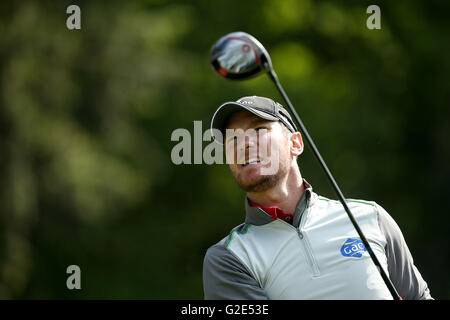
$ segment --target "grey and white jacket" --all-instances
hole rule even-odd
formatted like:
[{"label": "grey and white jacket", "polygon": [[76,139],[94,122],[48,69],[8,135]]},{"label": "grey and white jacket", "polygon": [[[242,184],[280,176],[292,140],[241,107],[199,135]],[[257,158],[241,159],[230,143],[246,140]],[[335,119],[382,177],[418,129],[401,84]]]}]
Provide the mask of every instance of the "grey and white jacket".
[{"label": "grey and white jacket", "polygon": [[[393,299],[347,215],[341,203],[319,196],[313,192],[311,186],[304,181],[306,188],[296,207],[292,224],[279,219],[275,220],[261,208],[250,206],[246,198],[246,218],[244,223],[233,229],[229,235],[208,249],[204,260],[203,271],[204,299],[311,299],[341,300],[346,299]],[[377,257],[403,299],[432,299],[427,285],[416,267],[399,227],[384,209],[374,202],[355,200],[347,200],[348,205]]]}]

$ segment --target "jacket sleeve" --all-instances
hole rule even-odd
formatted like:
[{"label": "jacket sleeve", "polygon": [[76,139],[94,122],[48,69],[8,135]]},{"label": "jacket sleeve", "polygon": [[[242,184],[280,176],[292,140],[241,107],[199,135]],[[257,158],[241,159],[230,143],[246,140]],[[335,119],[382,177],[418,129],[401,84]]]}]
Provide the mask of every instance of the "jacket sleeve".
[{"label": "jacket sleeve", "polygon": [[258,282],[253,278],[242,263],[228,250],[223,245],[217,244],[208,249],[204,259],[203,270],[203,276],[204,298],[207,300],[264,300],[268,299],[264,290],[260,287]]},{"label": "jacket sleeve", "polygon": [[405,240],[400,229],[394,220],[381,206],[377,205],[379,223],[382,231],[387,239],[386,252],[389,276],[393,284],[402,298],[406,300],[420,300],[433,299],[430,294],[427,284],[414,264],[414,262]]}]

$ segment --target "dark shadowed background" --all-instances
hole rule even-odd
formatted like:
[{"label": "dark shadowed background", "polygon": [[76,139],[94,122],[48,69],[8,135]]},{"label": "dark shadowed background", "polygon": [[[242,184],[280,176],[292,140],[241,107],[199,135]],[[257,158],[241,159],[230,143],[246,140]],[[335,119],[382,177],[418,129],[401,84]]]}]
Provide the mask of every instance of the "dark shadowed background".
[{"label": "dark shadowed background", "polygon": [[[401,228],[418,267],[436,299],[450,299],[449,213],[450,145],[449,95],[450,81],[450,33],[449,4],[445,1],[291,1],[161,1],[25,1],[1,0],[0,5],[0,299],[203,299],[202,266],[204,251],[244,220],[244,194],[235,184],[226,165],[172,164],[171,150],[179,142],[171,140],[172,131],[181,127],[194,134],[194,120],[202,121],[202,132],[208,128],[211,116],[219,104],[247,95],[265,95],[283,103],[275,88],[265,75],[245,82],[232,82],[215,75],[209,64],[209,49],[218,38],[232,31],[246,31],[260,40],[270,53],[275,70],[346,197],[376,201],[392,215]],[[298,161],[303,175],[320,195],[337,199],[308,147]],[[381,7],[381,30],[368,30],[366,8],[373,3]],[[66,8],[73,3],[81,8],[81,30],[68,30]],[[67,267],[74,264],[81,268],[81,290],[66,289]]]}]

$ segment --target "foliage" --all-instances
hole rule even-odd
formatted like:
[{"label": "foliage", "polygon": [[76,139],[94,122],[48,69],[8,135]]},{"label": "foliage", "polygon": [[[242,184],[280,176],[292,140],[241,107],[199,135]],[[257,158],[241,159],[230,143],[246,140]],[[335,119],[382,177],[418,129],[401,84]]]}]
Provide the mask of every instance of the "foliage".
[{"label": "foliage", "polygon": [[[260,1],[257,5],[249,1],[159,1],[141,0],[116,2],[84,1],[4,1],[0,5],[0,188],[0,298],[49,299],[129,299],[202,299],[202,262],[205,251],[243,220],[244,194],[238,189],[225,165],[174,165],[169,157],[175,142],[169,138],[175,128],[185,128],[193,133],[193,120],[201,120],[205,131],[215,108],[225,101],[253,94],[271,97],[281,102],[276,90],[265,76],[245,82],[228,82],[214,74],[209,65],[209,48],[219,37],[229,32],[240,30],[253,34],[270,52],[279,77],[344,193],[347,197],[378,201],[395,218],[402,230],[418,267],[436,298],[449,298],[449,242],[447,238],[450,206],[447,200],[450,156],[448,108],[450,62],[448,4],[438,1],[380,1],[382,30],[366,29],[368,1]],[[325,177],[308,149],[299,161],[302,173],[319,194],[335,198]],[[70,291],[66,288],[66,267],[73,263],[82,269],[82,289]],[[66,7],[76,3],[82,10],[82,30],[67,30]]]}]

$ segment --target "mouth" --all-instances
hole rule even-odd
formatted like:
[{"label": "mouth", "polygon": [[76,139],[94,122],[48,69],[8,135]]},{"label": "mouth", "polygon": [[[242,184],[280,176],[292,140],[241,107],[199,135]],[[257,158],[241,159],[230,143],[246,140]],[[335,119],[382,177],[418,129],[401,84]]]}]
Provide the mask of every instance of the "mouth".
[{"label": "mouth", "polygon": [[257,158],[249,158],[249,159],[245,161],[245,163],[241,165],[241,167],[245,167],[258,164],[261,163],[261,160]]}]

